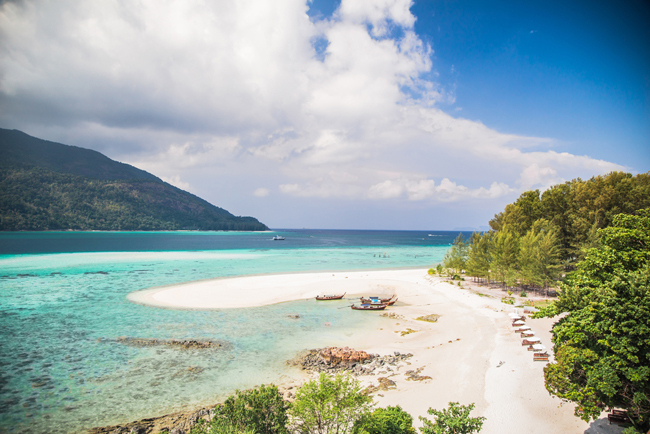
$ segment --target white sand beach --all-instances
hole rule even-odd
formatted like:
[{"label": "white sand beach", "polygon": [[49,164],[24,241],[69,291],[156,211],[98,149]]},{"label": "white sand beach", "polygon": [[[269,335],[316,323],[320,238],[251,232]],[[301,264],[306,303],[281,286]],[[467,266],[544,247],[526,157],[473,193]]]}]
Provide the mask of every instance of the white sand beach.
[{"label": "white sand beach", "polygon": [[[544,387],[543,370],[546,362],[534,362],[532,352],[521,346],[521,338],[513,330],[508,313],[513,311],[512,306],[501,303],[498,293],[487,297],[478,295],[468,282],[461,288],[441,279],[427,275],[426,269],[392,270],[252,276],[196,282],[135,292],[129,295],[129,299],[136,303],[172,308],[205,309],[257,306],[309,298],[324,294],[346,294],[346,299],[361,295],[397,295],[399,302],[386,310],[403,317],[399,319],[384,318],[386,323],[370,334],[361,346],[356,344],[355,349],[384,355],[396,352],[413,354],[408,369],[422,369],[420,375],[432,377],[423,381],[407,381],[403,369],[383,374],[396,382],[397,388],[375,394],[377,406],[399,405],[413,416],[416,427],[422,425],[417,416],[427,416],[428,407],[442,409],[451,401],[477,405],[472,415],[487,417],[481,434],[619,433],[623,430],[615,425],[609,425],[605,417],[588,424],[573,415],[574,406],[551,396]],[[552,355],[550,333],[554,319],[526,319],[528,323]],[[432,323],[416,320],[420,315],[439,314],[438,322]],[[359,377],[366,384],[377,384],[377,376]],[[294,381],[297,386],[304,376],[297,372]],[[416,332],[402,336],[399,332],[408,328]],[[378,315],[380,312],[358,312],[359,315]]]}]

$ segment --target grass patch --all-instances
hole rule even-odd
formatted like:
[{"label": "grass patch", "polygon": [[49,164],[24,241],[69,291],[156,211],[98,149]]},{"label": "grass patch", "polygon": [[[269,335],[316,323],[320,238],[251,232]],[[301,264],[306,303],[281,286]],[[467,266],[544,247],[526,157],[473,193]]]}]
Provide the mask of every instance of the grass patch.
[{"label": "grass patch", "polygon": [[483,297],[492,298],[492,296],[487,294],[479,293],[481,292],[476,292],[476,293],[478,296]]},{"label": "grass patch", "polygon": [[515,301],[514,297],[503,297],[501,300],[502,303],[507,304],[514,305]]},{"label": "grass patch", "polygon": [[440,316],[440,315],[435,314],[431,314],[429,315],[423,316],[416,318],[416,320],[428,322],[432,322],[436,323]]},{"label": "grass patch", "polygon": [[409,328],[407,328],[407,330],[399,332],[400,331],[395,331],[398,332],[402,335],[400,336],[404,336],[409,334],[418,332],[418,330],[414,330]]},{"label": "grass patch", "polygon": [[527,306],[532,306],[538,308],[543,308],[548,306],[554,302],[551,300],[528,300],[523,303]]}]

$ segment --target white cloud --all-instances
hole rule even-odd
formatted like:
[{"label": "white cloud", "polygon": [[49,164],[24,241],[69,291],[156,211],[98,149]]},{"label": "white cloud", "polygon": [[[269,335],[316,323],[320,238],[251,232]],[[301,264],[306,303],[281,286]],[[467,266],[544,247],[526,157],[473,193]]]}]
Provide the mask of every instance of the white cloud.
[{"label": "white cloud", "polygon": [[390,180],[385,181],[371,186],[368,192],[368,197],[372,199],[384,199],[395,198],[401,196],[404,190],[404,187],[398,183]]},{"label": "white cloud", "polygon": [[266,197],[270,194],[270,190],[266,188],[257,188],[253,193],[254,196],[259,197]]},{"label": "white cloud", "polygon": [[[276,185],[284,196],[383,201],[406,199],[412,202],[492,200],[529,188],[545,188],[553,182],[625,169],[611,162],[546,149],[554,139],[501,133],[477,121],[454,117],[441,110],[440,102],[454,102],[454,93],[428,77],[436,77],[431,48],[416,35],[410,0],[344,0],[332,18],[310,22],[306,0],[227,0],[216,2],[193,0],[142,0],[136,3],[113,0],[98,2],[27,0],[0,4],[0,102],[3,108],[0,119],[4,127],[23,127],[33,134],[82,146],[92,145],[113,157],[136,165],[181,186],[228,185],[241,202],[271,193],[258,185]],[[235,173],[250,180],[238,195],[231,179]],[[322,57],[311,44],[318,39],[328,42]]]}]

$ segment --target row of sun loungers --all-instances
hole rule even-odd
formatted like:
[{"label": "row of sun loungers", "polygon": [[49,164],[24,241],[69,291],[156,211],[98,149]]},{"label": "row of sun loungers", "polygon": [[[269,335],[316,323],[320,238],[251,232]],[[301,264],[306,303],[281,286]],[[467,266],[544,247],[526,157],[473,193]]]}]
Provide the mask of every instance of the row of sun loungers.
[{"label": "row of sun loungers", "polygon": [[532,331],[530,326],[526,326],[525,323],[526,317],[516,313],[511,313],[510,315],[512,322],[512,326],[515,327],[515,332],[519,333],[522,340],[522,346],[528,346],[528,351],[534,351],[533,361],[542,361],[549,362],[549,356],[545,349],[544,345],[542,345],[539,337],[535,337],[535,333]]},{"label": "row of sun loungers", "polygon": [[[534,336],[535,334],[531,329],[531,327],[525,325],[525,316],[514,313],[509,314],[512,320],[512,326],[515,327],[515,332],[520,333],[522,340],[522,346],[528,346],[528,351],[534,351],[533,357],[533,361],[549,362],[549,354],[545,351],[545,347],[541,343],[540,338]],[[617,423],[629,423],[630,421],[626,411],[613,409],[612,413],[608,414],[608,419],[610,426],[612,422]]]}]

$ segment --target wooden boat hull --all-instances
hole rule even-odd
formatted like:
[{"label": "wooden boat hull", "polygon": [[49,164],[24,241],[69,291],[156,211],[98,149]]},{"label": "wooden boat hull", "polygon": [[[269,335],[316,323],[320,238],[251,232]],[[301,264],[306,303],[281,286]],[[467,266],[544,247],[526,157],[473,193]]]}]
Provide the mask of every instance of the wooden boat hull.
[{"label": "wooden boat hull", "polygon": [[359,305],[361,306],[352,305],[351,308],[355,310],[383,310],[388,306],[385,304],[380,304],[378,305]]},{"label": "wooden boat hull", "polygon": [[343,298],[346,293],[342,294],[344,295],[336,296],[315,296],[316,300],[322,301],[331,300],[339,300]]}]

